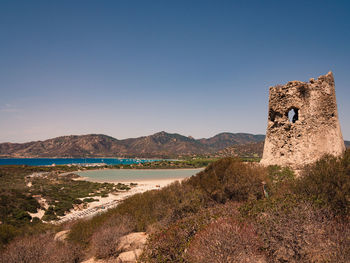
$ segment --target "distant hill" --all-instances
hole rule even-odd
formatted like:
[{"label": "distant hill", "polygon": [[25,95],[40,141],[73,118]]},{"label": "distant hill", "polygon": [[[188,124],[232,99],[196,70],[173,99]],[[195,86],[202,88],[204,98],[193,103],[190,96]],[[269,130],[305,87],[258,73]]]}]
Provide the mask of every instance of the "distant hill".
[{"label": "distant hill", "polygon": [[206,139],[196,139],[178,134],[171,134],[163,131],[149,136],[119,140],[115,138],[101,134],[79,135],[64,136],[42,141],[37,141],[25,143],[0,143],[0,157],[24,158],[65,157],[159,157],[163,158],[184,155],[193,155],[212,154],[229,146],[237,144],[242,144],[264,140],[264,135],[256,135],[244,133],[221,133],[210,138]]},{"label": "distant hill", "polygon": [[350,148],[350,141],[344,141],[345,143],[346,148]]},{"label": "distant hill", "polygon": [[[170,158],[185,155],[200,155],[233,156],[237,155],[249,157],[257,156],[261,157],[263,150],[264,135],[255,135],[247,133],[221,133],[209,138],[196,139],[178,134],[173,134],[162,131],[149,136],[119,140],[109,136],[101,134],[77,135],[64,136],[42,141],[36,141],[25,143],[0,143],[0,158],[27,158],[82,157],[131,157],[150,158],[154,157],[165,158]],[[350,141],[345,141],[346,147],[350,147]]]},{"label": "distant hill", "polygon": [[[229,146],[223,149],[216,152],[215,156],[220,157],[228,157],[232,156],[247,157],[262,157],[264,145],[264,140],[262,141],[254,142],[242,144],[237,144]],[[350,148],[350,141],[344,141],[346,148]]]},{"label": "distant hill", "polygon": [[264,141],[265,139],[265,135],[256,135],[245,133],[220,133],[208,139],[202,139],[198,140],[203,144],[206,145],[212,149],[212,150],[217,151],[225,148],[232,145],[242,144],[246,144],[252,142],[257,142]]},{"label": "distant hill", "polygon": [[262,157],[264,145],[264,141],[258,141],[260,142],[256,142],[248,143],[244,144],[232,145],[223,149],[219,151],[215,154],[217,157],[229,157],[233,156],[246,157]]}]

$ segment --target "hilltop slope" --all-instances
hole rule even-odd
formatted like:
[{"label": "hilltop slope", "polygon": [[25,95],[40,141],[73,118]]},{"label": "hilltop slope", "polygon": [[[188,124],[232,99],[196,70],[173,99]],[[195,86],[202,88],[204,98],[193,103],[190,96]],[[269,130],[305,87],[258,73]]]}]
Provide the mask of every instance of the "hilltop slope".
[{"label": "hilltop slope", "polygon": [[346,148],[350,148],[350,141],[344,141],[345,143]]},{"label": "hilltop slope", "polygon": [[203,154],[211,154],[234,144],[243,144],[253,142],[264,141],[264,135],[256,135],[241,133],[236,134],[230,133],[221,133],[210,138],[206,139],[196,139],[178,134],[171,134],[163,131],[149,136],[119,140],[112,137],[101,134],[78,135],[64,136],[42,141],[35,141],[21,144],[17,143],[0,143],[0,157],[25,157],[29,158],[50,157],[129,157],[170,157],[182,155]]},{"label": "hilltop slope", "polygon": [[264,141],[258,141],[260,142],[255,142],[243,144],[232,145],[225,148],[221,150],[216,153],[216,156],[221,157],[230,157],[234,156],[245,157],[257,157],[261,158],[263,153],[264,143]]},{"label": "hilltop slope", "polygon": [[265,135],[255,135],[247,133],[230,133],[226,132],[224,133],[220,133],[210,138],[206,139],[201,139],[199,140],[202,144],[206,145],[212,149],[213,151],[217,151],[233,145],[244,144],[253,142],[257,142],[264,141],[265,139]]}]

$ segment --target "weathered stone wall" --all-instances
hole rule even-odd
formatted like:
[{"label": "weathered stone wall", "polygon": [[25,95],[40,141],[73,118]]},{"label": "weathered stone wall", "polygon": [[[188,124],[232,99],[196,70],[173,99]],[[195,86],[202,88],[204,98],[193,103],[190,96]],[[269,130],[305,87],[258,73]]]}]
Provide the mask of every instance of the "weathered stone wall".
[{"label": "weathered stone wall", "polygon": [[[307,83],[299,81],[292,81],[283,86],[279,85],[269,88],[269,102],[268,123],[263,155],[261,162],[264,165],[278,164],[277,165],[289,166],[295,169],[299,169],[304,165],[315,161],[326,154],[339,155],[345,151],[345,147],[339,123],[333,74],[330,71],[327,75],[321,76],[316,80],[312,79]],[[288,118],[288,113],[293,109],[294,111],[294,118]]]}]

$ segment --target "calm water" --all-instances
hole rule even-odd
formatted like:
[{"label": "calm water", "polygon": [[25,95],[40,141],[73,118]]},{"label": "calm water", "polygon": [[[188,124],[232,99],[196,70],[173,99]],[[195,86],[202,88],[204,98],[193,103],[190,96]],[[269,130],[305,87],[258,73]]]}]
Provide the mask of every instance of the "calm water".
[{"label": "calm water", "polygon": [[104,163],[108,165],[129,164],[155,161],[156,160],[144,159],[128,159],[106,158],[9,158],[1,159],[0,157],[0,165],[20,165],[41,166],[45,166],[54,164],[59,165],[76,164],[87,165],[89,164]]},{"label": "calm water", "polygon": [[86,177],[93,181],[110,182],[114,182],[118,181],[123,182],[129,182],[145,180],[168,179],[172,178],[179,179],[189,177],[201,171],[203,169],[170,169],[148,170],[126,169],[112,169],[108,170],[96,170],[90,171],[76,172],[81,176]]}]

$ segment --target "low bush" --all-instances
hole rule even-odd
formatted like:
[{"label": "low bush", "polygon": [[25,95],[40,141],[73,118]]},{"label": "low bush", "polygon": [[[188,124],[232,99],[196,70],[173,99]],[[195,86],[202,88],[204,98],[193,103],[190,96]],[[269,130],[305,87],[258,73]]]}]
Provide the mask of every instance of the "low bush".
[{"label": "low bush", "polygon": [[19,231],[18,230],[17,228],[11,225],[5,224],[1,224],[0,227],[0,251],[2,247],[2,246],[6,244],[16,236],[17,236]]},{"label": "low bush", "polygon": [[100,226],[105,222],[108,217],[108,211],[107,213],[102,215],[98,215],[90,219],[86,220],[80,220],[74,223],[72,226],[68,236],[68,240],[73,243],[76,244],[80,245],[85,248],[89,245],[92,236],[94,232],[98,229],[100,229]]},{"label": "low bush", "polygon": [[17,237],[22,236],[27,236],[40,235],[44,233],[49,232],[58,231],[59,227],[54,225],[41,222],[40,220],[38,221],[34,218],[33,217],[33,222],[29,222],[29,223],[24,225],[21,227],[17,227],[12,225],[6,224],[1,224],[0,227],[0,250],[4,248],[8,243]]},{"label": "low bush", "polygon": [[83,202],[89,202],[87,203],[98,201],[100,200],[93,198],[85,198],[84,197]]},{"label": "low bush", "polygon": [[302,197],[312,201],[319,205],[328,207],[335,213],[341,215],[350,215],[350,150],[348,149],[343,156],[339,158],[331,156],[327,156],[306,168],[303,172],[301,177],[297,182],[295,192]]},{"label": "low bush", "polygon": [[95,257],[100,258],[107,258],[117,256],[119,251],[117,251],[117,244],[120,238],[125,235],[131,232],[134,228],[134,224],[132,219],[128,217],[118,217],[116,218],[111,218],[96,231],[93,233],[91,240],[91,248],[94,253]]},{"label": "low bush", "polygon": [[44,217],[43,215],[42,220],[49,222],[49,221],[56,220],[57,218],[56,214],[55,213],[54,208],[55,207],[51,206],[45,211]]},{"label": "low bush", "polygon": [[115,208],[110,210],[106,213],[96,216],[89,220],[82,220],[73,225],[70,235],[70,239],[85,246],[89,244],[91,237],[97,229],[112,218],[117,218],[123,216],[133,218],[135,226],[135,231],[146,231],[148,227],[155,223],[162,225],[166,225],[186,216],[197,212],[206,205],[206,197],[201,191],[194,189],[189,185],[176,182],[160,190],[149,191],[141,194],[137,194],[127,199]]},{"label": "low bush", "polygon": [[266,181],[265,190],[268,197],[282,197],[288,195],[293,194],[293,188],[295,184],[295,177],[294,171],[287,167],[281,167],[276,165],[272,165],[267,168],[267,171],[268,175],[266,179]]},{"label": "low bush", "polygon": [[40,206],[38,202],[34,198],[23,193],[17,189],[8,189],[4,190],[0,185],[0,220],[4,223],[11,224],[18,227],[29,222],[31,218],[27,212],[35,213]]},{"label": "low bush", "polygon": [[187,262],[187,253],[188,247],[191,241],[201,229],[205,227],[213,221],[221,217],[234,217],[238,214],[237,209],[237,204],[235,203],[229,202],[224,205],[219,204],[217,206],[205,209],[201,209],[198,213],[188,216],[169,225],[159,228],[149,237],[147,245],[142,256],[142,262],[154,263],[163,262]]},{"label": "low bush", "polygon": [[264,195],[262,182],[266,179],[266,169],[255,164],[249,163],[244,163],[236,158],[225,158],[209,165],[206,169],[190,179],[189,183],[195,187],[200,189],[217,202],[223,203],[228,200],[239,201],[243,201],[261,199]]},{"label": "low bush", "polygon": [[343,220],[333,219],[326,227],[326,234],[324,235],[329,235],[330,242],[332,245],[331,250],[332,248],[332,258],[333,262],[350,262],[350,224],[349,220]]},{"label": "low bush", "polygon": [[26,263],[33,263],[31,262],[40,263],[74,263],[81,259],[80,249],[78,247],[59,242],[54,241],[52,236],[48,235],[35,235],[37,236],[26,237],[18,239],[11,243],[4,252],[0,256],[0,263],[17,263],[21,262]]},{"label": "low bush", "polygon": [[263,188],[262,181],[266,174],[265,169],[252,164],[244,163],[237,159],[231,158],[226,158],[212,164],[204,171],[180,183],[176,182],[159,190],[149,191],[142,194],[137,194],[127,199],[117,207],[108,211],[107,213],[100,215],[91,219],[77,222],[72,228],[70,235],[71,240],[85,246],[87,246],[95,232],[111,218],[126,216],[134,219],[135,227],[135,231],[146,231],[154,226],[161,227],[167,226],[177,221],[195,214],[201,210],[231,200],[240,201],[261,199],[263,196]]},{"label": "low bush", "polygon": [[191,243],[187,255],[189,262],[198,263],[218,263],[249,262],[253,263],[258,262],[266,262],[265,257],[259,250],[261,248],[262,244],[252,224],[239,222],[237,220],[230,218],[221,218],[205,227],[205,228],[195,235],[194,239]]},{"label": "low bush", "polygon": [[[118,239],[129,232],[138,231],[147,231],[151,234],[142,257],[143,262],[153,263],[158,262],[323,262],[346,262],[350,256],[349,219],[350,203],[350,151],[340,158],[327,157],[306,168],[301,177],[296,179],[292,171],[286,168],[272,166],[267,169],[254,164],[245,163],[233,158],[225,158],[209,165],[206,169],[195,176],[181,182],[172,184],[159,190],[150,191],[132,196],[113,209],[87,220],[80,220],[72,225],[68,240],[80,248],[85,249],[99,258],[114,257],[118,255],[116,248]],[[28,241],[18,240],[8,246],[7,257],[17,249],[21,249],[40,263],[44,258],[50,262],[56,262],[44,253],[38,258],[36,247],[31,247]],[[14,236],[12,228],[0,228],[0,238],[6,242]],[[42,247],[51,250],[65,251],[66,245],[48,242]],[[59,211],[49,208],[46,215],[56,216]],[[72,262],[62,258],[60,262]],[[69,257],[77,258],[74,253]]]},{"label": "low bush", "polygon": [[334,262],[333,257],[334,244],[330,239],[331,234],[328,230],[328,226],[332,221],[332,216],[330,212],[326,210],[321,210],[314,207],[313,204],[305,202],[299,202],[292,207],[284,204],[283,199],[276,203],[259,215],[256,221],[258,232],[264,242],[264,249],[267,254],[269,262]]}]

